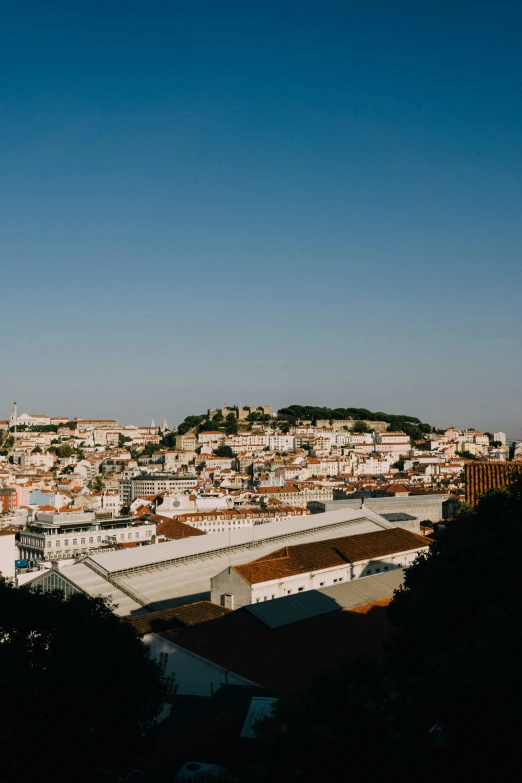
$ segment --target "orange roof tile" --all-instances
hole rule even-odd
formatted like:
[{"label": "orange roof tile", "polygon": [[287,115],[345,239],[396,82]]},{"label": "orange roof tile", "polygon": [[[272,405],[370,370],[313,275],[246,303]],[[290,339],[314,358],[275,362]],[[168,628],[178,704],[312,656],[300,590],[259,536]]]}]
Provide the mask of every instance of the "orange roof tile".
[{"label": "orange roof tile", "polygon": [[424,537],[400,528],[395,528],[323,541],[284,547],[249,563],[232,567],[247,581],[252,584],[309,572],[386,556],[400,552],[415,550],[428,545]]}]

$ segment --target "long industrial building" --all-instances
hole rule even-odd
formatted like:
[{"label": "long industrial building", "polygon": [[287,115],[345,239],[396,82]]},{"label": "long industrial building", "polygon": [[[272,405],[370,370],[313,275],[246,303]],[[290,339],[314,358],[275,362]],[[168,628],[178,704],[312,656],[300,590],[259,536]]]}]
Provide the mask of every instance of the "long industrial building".
[{"label": "long industrial building", "polygon": [[239,565],[271,552],[277,546],[306,543],[394,528],[394,524],[369,509],[343,507],[337,510],[304,517],[289,518],[257,526],[108,553],[91,555],[81,562],[42,572],[29,585],[45,590],[61,587],[67,592],[81,591],[91,595],[101,595],[112,600],[118,615],[125,616],[163,609],[210,598],[210,579],[229,565]]},{"label": "long industrial building", "polygon": [[[447,517],[448,513],[446,508],[450,493],[431,493],[429,494],[417,494],[400,497],[382,497],[376,498],[368,497],[364,499],[364,510],[368,509],[393,521],[397,521],[401,527],[407,527],[413,531],[418,530],[419,523],[425,521],[438,522]],[[323,502],[317,501],[309,502],[308,507],[315,513],[329,512],[341,507],[356,509],[361,507],[361,498],[347,498],[342,500],[336,500]],[[402,515],[402,519],[393,516],[398,514]]]}]

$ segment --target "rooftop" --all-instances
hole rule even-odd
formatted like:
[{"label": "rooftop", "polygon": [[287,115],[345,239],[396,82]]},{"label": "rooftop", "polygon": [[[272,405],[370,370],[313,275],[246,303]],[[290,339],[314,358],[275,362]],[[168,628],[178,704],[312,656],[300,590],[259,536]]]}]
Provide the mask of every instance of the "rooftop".
[{"label": "rooftop", "polygon": [[[395,528],[393,524],[369,509],[343,507],[337,510],[317,515],[304,515],[289,517],[264,524],[179,540],[137,549],[133,552],[116,552],[89,556],[89,561],[102,572],[115,574],[161,566],[198,557],[216,555],[235,549],[251,550],[266,545],[273,547],[275,543],[290,541],[295,537],[310,536],[324,538],[324,531],[338,530],[348,524],[359,522],[370,523],[364,531]],[[334,537],[331,531],[327,537]]]},{"label": "rooftop", "polygon": [[[304,689],[313,674],[321,670],[340,671],[346,656],[361,656],[377,658],[382,655],[383,644],[394,630],[387,616],[386,607],[392,595],[382,600],[347,611],[335,611],[298,622],[271,628],[245,608],[234,611],[216,620],[159,634],[163,637],[187,650],[266,688],[285,692]],[[283,604],[287,599],[283,598],[270,603]],[[364,583],[376,577],[359,580]]]},{"label": "rooftop", "polygon": [[271,628],[278,628],[332,612],[353,609],[387,599],[401,586],[404,580],[404,569],[395,569],[388,572],[326,587],[294,594],[277,600],[251,604],[243,608]]},{"label": "rooftop", "polygon": [[231,610],[208,601],[200,601],[195,603],[126,618],[140,634],[144,635],[153,632],[157,632],[200,623],[220,617],[230,612]]},{"label": "rooftop", "polygon": [[293,546],[288,546],[245,564],[234,566],[234,570],[242,576],[248,583],[253,584],[279,579],[295,575],[373,559],[401,552],[413,550],[428,546],[426,538],[401,528],[396,528],[389,530],[383,530]]},{"label": "rooftop", "polygon": [[[390,528],[394,526],[369,510],[340,509],[339,511],[313,516],[303,516],[223,533],[214,533],[125,551],[91,555],[79,565],[86,571],[93,570],[93,576],[105,583],[106,593],[114,589],[134,597],[137,604],[151,610],[165,609],[210,598],[210,580],[226,567],[250,561],[254,555],[268,554],[273,551],[275,542],[280,546],[288,541],[295,544]],[[74,582],[77,563],[62,568]],[[88,583],[85,591],[92,595],[100,591],[98,587],[94,593]],[[118,614],[134,614],[134,610],[126,611],[118,610]]]}]

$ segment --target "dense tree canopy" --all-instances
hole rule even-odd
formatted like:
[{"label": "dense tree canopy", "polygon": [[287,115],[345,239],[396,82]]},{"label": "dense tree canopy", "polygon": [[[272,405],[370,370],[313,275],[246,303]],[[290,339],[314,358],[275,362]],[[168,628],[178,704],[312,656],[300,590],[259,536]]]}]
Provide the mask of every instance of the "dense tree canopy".
[{"label": "dense tree canopy", "polygon": [[165,701],[169,701],[174,691],[171,681],[164,677],[162,667],[149,658],[147,649],[131,626],[121,621],[102,600],[77,594],[64,601],[60,593],[48,594],[34,593],[25,588],[17,589],[0,577],[0,689],[2,704],[0,715],[0,778],[3,783],[24,783],[35,780],[72,781],[116,781],[119,774],[132,770],[132,760],[148,732],[152,729]]},{"label": "dense tree canopy", "polygon": [[221,457],[234,458],[235,455],[231,447],[222,443],[214,452],[215,456]]},{"label": "dense tree canopy", "polygon": [[459,451],[456,451],[456,455],[463,458],[471,460],[477,460],[478,458],[476,455],[471,452],[467,450],[463,450]]},{"label": "dense tree canopy", "polygon": [[199,425],[198,430],[200,432],[211,431],[215,431],[221,429],[223,425],[223,419],[217,419],[217,421],[215,417],[212,419],[208,419],[204,421]]},{"label": "dense tree canopy", "polygon": [[311,781],[336,779],[333,770],[347,767],[351,777],[367,780],[398,779],[403,781],[496,780],[509,776],[519,763],[522,637],[522,610],[517,563],[522,551],[522,480],[510,487],[486,493],[475,509],[463,505],[456,517],[438,536],[428,555],[420,557],[406,573],[405,583],[389,606],[389,616],[398,630],[389,641],[384,663],[375,666],[359,661],[347,662],[345,672],[316,681],[307,693],[289,696],[279,701],[273,719],[260,724],[260,758],[255,779],[261,781]]},{"label": "dense tree canopy", "polygon": [[203,413],[200,415],[193,415],[187,416],[183,422],[178,426],[177,430],[177,434],[181,435],[186,433],[193,428],[198,426],[206,417]]},{"label": "dense tree canopy", "polygon": [[387,422],[389,431],[403,431],[415,438],[420,438],[425,434],[430,433],[433,429],[431,425],[423,423],[416,416],[389,414],[382,412],[373,412],[364,408],[337,408],[333,409],[326,407],[292,405],[278,410],[278,418],[294,423],[300,420],[337,420],[376,421]]},{"label": "dense tree canopy", "polygon": [[50,452],[54,452],[58,458],[67,458],[71,456],[75,453],[74,447],[67,443],[60,446],[50,446],[48,450]]}]

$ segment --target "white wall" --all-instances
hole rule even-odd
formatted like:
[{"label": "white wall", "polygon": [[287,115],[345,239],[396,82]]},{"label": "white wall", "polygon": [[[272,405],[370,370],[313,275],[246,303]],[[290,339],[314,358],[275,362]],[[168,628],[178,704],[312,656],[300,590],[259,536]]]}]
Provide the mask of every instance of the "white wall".
[{"label": "white wall", "polygon": [[147,634],[142,641],[149,646],[152,657],[158,658],[161,652],[168,654],[166,674],[174,674],[178,687],[178,694],[195,696],[210,697],[224,684],[239,685],[256,685],[253,682],[221,667],[183,648],[156,634]]},{"label": "white wall", "polygon": [[15,560],[19,559],[19,555],[15,540],[15,534],[5,534],[0,530],[0,572],[4,577],[11,578],[15,577]]},{"label": "white wall", "polygon": [[232,568],[227,568],[211,579],[211,601],[216,604],[222,605],[222,596],[225,594],[230,594],[234,597],[230,608],[235,609],[251,603],[251,585],[245,580]]},{"label": "white wall", "polygon": [[232,608],[236,609],[242,606],[295,594],[361,578],[397,568],[405,568],[413,563],[421,548],[417,550],[404,552],[351,564],[347,563],[339,566],[314,572],[304,573],[252,585],[245,580],[233,569],[226,569],[211,579],[211,601],[222,605],[222,595],[227,594],[232,595]]}]

